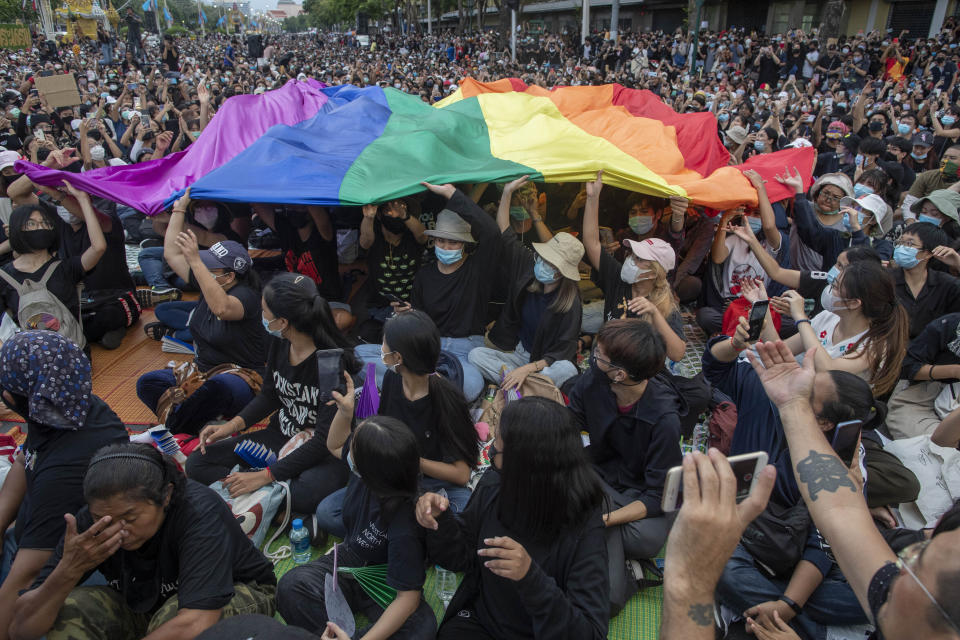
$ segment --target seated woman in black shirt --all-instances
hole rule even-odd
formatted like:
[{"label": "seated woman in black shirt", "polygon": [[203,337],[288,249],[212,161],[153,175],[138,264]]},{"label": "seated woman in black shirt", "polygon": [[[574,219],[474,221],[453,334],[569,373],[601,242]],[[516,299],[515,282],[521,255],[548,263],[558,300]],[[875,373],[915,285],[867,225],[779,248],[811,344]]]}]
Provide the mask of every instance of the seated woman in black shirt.
[{"label": "seated woman in black shirt", "polygon": [[[505,185],[497,216],[497,222],[501,232],[501,265],[507,285],[506,302],[498,320],[488,335],[489,342],[498,348],[478,347],[469,352],[469,359],[480,371],[487,381],[501,384],[506,389],[519,387],[530,373],[541,372],[552,380],[558,387],[578,373],[575,362],[582,315],[582,305],[578,283],[580,279],[579,264],[584,252],[583,245],[569,233],[561,232],[541,243],[533,243],[533,252],[525,247],[510,221],[511,199],[513,192],[527,181],[526,176]],[[501,380],[501,371],[504,366],[510,372]]]},{"label": "seated woman in black shirt", "polygon": [[662,336],[648,323],[637,318],[610,320],[598,333],[590,370],[582,376],[570,394],[570,407],[581,430],[586,432],[589,440],[587,450],[601,479],[611,506],[603,518],[607,528],[611,608],[615,613],[637,589],[626,573],[626,560],[653,559],[665,542],[672,520],[660,507],[667,470],[681,463],[680,438],[680,416],[686,413],[687,403],[671,384],[656,374],[663,366],[665,348]]},{"label": "seated woman in black shirt", "polygon": [[[47,639],[156,637],[192,639],[224,617],[240,613],[274,614],[275,577],[272,566],[246,536],[225,502],[209,488],[185,478],[173,461],[151,446],[126,442],[102,448],[90,462],[83,480],[84,507],[75,514],[61,515],[66,521],[66,532],[31,588],[18,599],[10,634],[17,638],[35,638],[45,635]],[[77,586],[96,570],[105,576],[107,584],[100,586]]]},{"label": "seated woman in black shirt", "polygon": [[[383,378],[378,415],[393,417],[407,425],[416,436],[422,455],[420,462],[423,488],[433,491],[444,489],[457,512],[462,510],[470,497],[470,490],[466,487],[477,459],[478,439],[468,407],[461,391],[442,376],[435,373],[440,352],[440,334],[431,319],[423,311],[408,311],[387,320],[382,347],[382,359],[388,369]],[[345,489],[327,497],[317,509],[318,527],[339,537],[344,537],[342,513]]]},{"label": "seated woman in black shirt", "polygon": [[344,506],[345,537],[335,551],[307,564],[296,567],[283,576],[278,586],[277,609],[287,623],[330,637],[347,637],[336,624],[330,623],[325,600],[325,581],[337,561],[340,567],[387,566],[383,588],[396,590],[396,597],[384,608],[370,597],[355,579],[342,573],[338,574],[338,588],[353,611],[364,613],[373,625],[357,633],[355,637],[419,639],[433,639],[436,633],[436,617],[422,596],[426,559],[421,530],[414,517],[414,502],[417,496],[421,454],[412,430],[398,420],[384,416],[373,416],[363,421],[350,433],[355,408],[354,385],[349,375],[345,374],[346,394],[333,393],[338,409],[329,431],[327,445],[333,455],[346,461],[351,470]]},{"label": "seated woman in black shirt", "polygon": [[[280,274],[270,281],[263,293],[262,324],[270,334],[265,382],[261,392],[227,423],[206,426],[200,433],[200,447],[191,454],[186,463],[186,475],[207,485],[225,477],[224,484],[234,496],[253,491],[275,480],[290,482],[292,510],[310,519],[320,502],[332,492],[346,485],[347,468],[329,453],[326,446],[327,431],[336,409],[320,401],[321,394],[329,390],[319,388],[317,351],[328,349],[343,349],[346,369],[355,374],[360,368],[347,341],[335,327],[328,304],[319,294],[313,281],[305,275]],[[239,472],[228,475],[235,465],[248,467],[234,451],[237,441],[233,439],[218,442],[255,424],[271,415],[268,428],[246,435],[245,439],[262,444],[277,454],[289,439],[306,429],[313,433],[309,440],[264,470]]]},{"label": "seated woman in black shirt", "polygon": [[[25,281],[42,282],[45,275],[50,272],[46,287],[66,308],[76,321],[72,330],[62,322],[65,318],[49,320],[29,318],[23,329],[48,328],[62,332],[84,348],[85,340],[79,329],[80,308],[76,285],[95,267],[106,250],[106,242],[87,194],[65,183],[67,192],[81,205],[91,245],[81,254],[66,258],[57,258],[52,255],[59,247],[57,228],[61,225],[55,214],[42,205],[29,204],[18,206],[11,214],[9,229],[10,243],[16,257],[2,268],[6,275],[22,285]],[[0,281],[0,298],[5,309],[17,320],[20,302],[19,292],[3,277]]]},{"label": "seated woman in black shirt", "polygon": [[[260,282],[252,268],[252,260],[244,247],[233,241],[218,242],[205,251],[199,251],[195,234],[190,230],[182,231],[186,207],[190,204],[189,191],[174,205],[165,237],[164,255],[170,265],[180,277],[198,287],[202,296],[188,323],[196,349],[195,365],[200,372],[206,372],[220,365],[230,364],[262,375],[265,359],[264,353],[265,333],[261,320]],[[231,419],[254,398],[254,393],[246,379],[232,373],[220,373],[209,378],[184,401],[159,417],[171,432],[197,434],[207,423],[220,417]],[[143,374],[137,381],[137,395],[156,414],[161,396],[177,383],[172,369],[164,369]]]},{"label": "seated woman in black shirt", "polygon": [[438,638],[505,638],[598,639],[607,637],[609,612],[607,556],[601,507],[604,499],[603,489],[583,448],[579,432],[572,415],[563,406],[544,398],[529,397],[508,404],[502,414],[496,439],[490,450],[491,468],[484,474],[465,512],[452,515],[449,501],[436,493],[425,493],[417,503],[417,520],[427,531],[428,556],[444,568],[466,574],[447,610]]},{"label": "seated woman in black shirt", "polygon": [[4,554],[15,554],[12,565],[0,588],[0,636],[5,638],[18,592],[29,587],[63,534],[63,513],[75,513],[83,504],[82,483],[87,464],[94,453],[106,444],[127,441],[128,435],[120,419],[100,398],[92,394],[91,364],[78,346],[53,331],[24,331],[7,340],[0,350],[0,386],[3,402],[26,420],[27,437],[23,454],[17,457],[0,490],[0,532],[7,532],[2,543]]}]

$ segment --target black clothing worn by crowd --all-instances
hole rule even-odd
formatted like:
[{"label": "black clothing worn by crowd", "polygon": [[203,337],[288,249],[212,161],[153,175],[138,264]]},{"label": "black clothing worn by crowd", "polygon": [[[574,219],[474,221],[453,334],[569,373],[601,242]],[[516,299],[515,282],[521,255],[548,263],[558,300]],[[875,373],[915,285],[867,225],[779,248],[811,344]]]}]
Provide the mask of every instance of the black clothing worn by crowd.
[{"label": "black clothing worn by crowd", "polygon": [[440,273],[437,263],[432,262],[423,266],[415,277],[411,305],[428,313],[439,329],[441,336],[457,338],[483,334],[487,315],[487,305],[490,298],[500,252],[498,240],[500,233],[495,221],[458,189],[445,206],[459,215],[470,225],[473,238],[477,243],[473,252],[463,265],[450,274]]},{"label": "black clothing worn by crowd", "polygon": [[[155,612],[170,596],[177,595],[180,609],[216,610],[225,607],[234,596],[234,583],[276,584],[273,567],[245,535],[226,503],[211,489],[192,480],[187,480],[184,495],[171,503],[156,534],[140,548],[132,551],[120,549],[81,579],[81,584],[95,571],[102,573],[110,587],[124,595],[126,603],[133,611],[140,613]],[[32,589],[38,588],[51,574],[63,556],[64,545],[62,540],[34,582]],[[77,514],[77,530],[82,533],[95,523],[86,505]]]},{"label": "black clothing worn by crowd", "polygon": [[[27,489],[17,515],[14,534],[20,549],[54,549],[64,532],[64,513],[75,513],[85,504],[82,485],[88,463],[95,452],[105,446],[128,440],[129,436],[122,422],[104,401],[92,394],[84,425],[76,430],[49,427],[27,418],[27,437],[24,447]],[[21,411],[16,408],[25,418],[28,413],[24,406]]]},{"label": "black clothing worn by crowd", "polygon": [[[532,293],[526,290],[535,281],[534,272],[535,254],[522,245],[515,231],[508,227],[501,235],[501,247],[500,264],[508,279],[506,302],[497,321],[488,334],[489,340],[499,349],[509,352],[513,351],[520,340],[523,327],[525,301],[532,296],[547,297],[540,293]],[[528,349],[531,363],[544,359],[548,366],[559,360],[575,361],[582,317],[582,304],[577,299],[566,313],[555,312],[549,308],[549,303],[545,304],[534,330],[532,343]]]},{"label": "black clothing worn by crowd", "polygon": [[903,269],[898,268],[893,271],[897,301],[904,307],[910,320],[910,339],[918,336],[928,324],[945,314],[960,312],[960,280],[946,273],[933,269],[927,269],[927,279],[919,293],[915,298],[906,282]]},{"label": "black clothing worn by crowd", "polygon": [[[500,522],[497,516],[500,493],[500,474],[494,469],[487,469],[466,508],[460,515],[445,511],[438,518],[438,530],[426,533],[428,556],[446,569],[466,573],[447,610],[438,637],[454,640],[461,638],[539,638],[588,640],[606,638],[608,629],[608,581],[604,526],[599,509],[576,528],[557,532],[549,541],[528,540]],[[487,546],[483,540],[506,535],[522,545],[532,559],[527,573],[519,582],[497,576],[484,566],[476,551]]]},{"label": "black clothing worn by crowd", "polygon": [[[80,306],[77,286],[83,279],[86,273],[82,264],[81,257],[79,255],[64,259],[53,257],[34,272],[23,272],[16,268],[11,261],[1,267],[19,283],[29,280],[39,282],[52,262],[59,260],[60,264],[56,268],[47,283],[47,288],[56,298],[60,300],[73,316],[79,320],[80,316]],[[13,318],[17,318],[19,306],[19,293],[4,280],[0,280],[0,301],[3,307],[0,311],[9,311]]]},{"label": "black clothing worn by crowd", "polygon": [[[420,591],[425,580],[426,555],[424,550],[423,531],[416,522],[412,504],[406,503],[388,515],[383,514],[381,503],[358,475],[351,473],[343,505],[343,520],[347,532],[337,551],[339,567],[362,567],[372,565],[387,565],[386,585],[398,591]],[[296,567],[283,576],[278,586],[277,597],[278,610],[287,623],[321,634],[329,618],[325,607],[324,588],[325,576],[333,571],[333,554],[328,554],[312,562]],[[421,598],[419,606],[391,638],[402,640],[425,640],[436,635],[436,621],[432,608]],[[354,611],[362,612],[374,623],[385,611],[364,592],[353,577],[338,573],[338,583],[348,603]],[[349,439],[342,450],[349,451]]]},{"label": "black clothing worn by crowd", "polygon": [[[270,337],[266,373],[261,392],[238,414],[249,427],[271,415],[268,428],[248,434],[242,438],[262,444],[277,454],[289,439],[305,429],[314,429],[313,435],[294,451],[270,466],[270,472],[277,481],[290,481],[292,507],[295,513],[312,513],[322,499],[345,484],[348,473],[346,465],[331,454],[326,446],[327,432],[337,409],[320,401],[316,352],[294,366],[289,361],[290,343],[286,340]],[[187,475],[207,485],[225,477],[235,465],[248,468],[241,458],[232,451],[240,440],[232,438],[206,446],[206,455],[197,450],[187,459]]]},{"label": "black clothing worn by crowd", "polygon": [[[210,309],[205,299],[201,297],[190,319],[188,327],[193,337],[196,350],[196,359],[199,370],[205,371],[224,363],[231,363],[263,373],[265,340],[266,334],[262,326],[261,315],[261,294],[245,284],[238,284],[229,290],[228,295],[237,298],[243,306],[244,314],[242,319],[235,321],[220,320]],[[189,275],[190,286],[199,291],[199,284],[192,269]]]}]

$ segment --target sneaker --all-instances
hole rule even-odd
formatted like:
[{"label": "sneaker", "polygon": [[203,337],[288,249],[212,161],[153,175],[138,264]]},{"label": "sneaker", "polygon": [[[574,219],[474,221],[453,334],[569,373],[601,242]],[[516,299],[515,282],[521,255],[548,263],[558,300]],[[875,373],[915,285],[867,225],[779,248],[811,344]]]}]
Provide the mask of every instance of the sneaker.
[{"label": "sneaker", "polygon": [[149,248],[154,247],[162,247],[165,241],[161,238],[147,238],[142,240],[139,245],[141,249]]},{"label": "sneaker", "polygon": [[155,287],[148,289],[137,289],[136,296],[141,308],[151,308],[163,302],[176,301],[182,299],[182,293],[179,289],[172,287],[162,288]]},{"label": "sneaker", "polygon": [[137,269],[135,270],[131,270],[130,274],[135,286],[149,286],[141,270]]},{"label": "sneaker", "polygon": [[126,333],[126,328],[119,328],[106,332],[99,341],[100,346],[108,350],[114,350],[120,346]]}]

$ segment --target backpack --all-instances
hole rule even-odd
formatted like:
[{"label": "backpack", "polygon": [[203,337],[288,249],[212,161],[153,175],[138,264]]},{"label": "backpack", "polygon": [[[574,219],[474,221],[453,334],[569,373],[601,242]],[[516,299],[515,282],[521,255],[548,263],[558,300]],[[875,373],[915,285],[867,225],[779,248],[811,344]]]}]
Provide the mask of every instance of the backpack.
[{"label": "backpack", "polygon": [[49,265],[39,282],[27,279],[22,284],[1,268],[0,277],[16,290],[19,296],[19,307],[17,311],[18,324],[22,330],[51,330],[56,332],[75,343],[82,349],[87,345],[80,321],[74,317],[67,307],[46,286],[55,269],[62,263],[58,260]]}]

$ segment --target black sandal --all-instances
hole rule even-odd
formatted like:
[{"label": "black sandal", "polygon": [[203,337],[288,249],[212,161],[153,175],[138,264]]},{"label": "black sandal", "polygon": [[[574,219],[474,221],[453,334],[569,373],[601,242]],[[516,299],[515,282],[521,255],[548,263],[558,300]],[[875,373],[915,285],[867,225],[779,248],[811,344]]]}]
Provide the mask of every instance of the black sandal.
[{"label": "black sandal", "polygon": [[144,325],[144,333],[150,338],[156,341],[161,341],[164,336],[169,334],[170,332],[169,328],[162,322],[152,322]]}]

